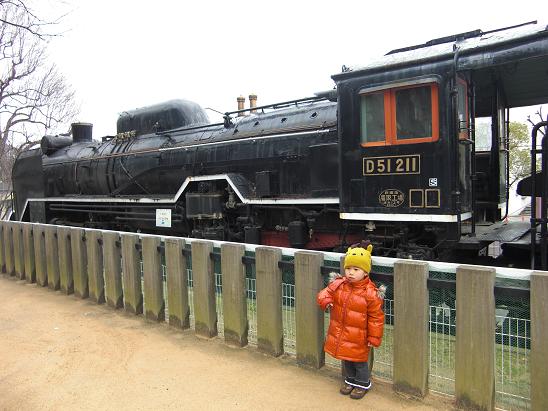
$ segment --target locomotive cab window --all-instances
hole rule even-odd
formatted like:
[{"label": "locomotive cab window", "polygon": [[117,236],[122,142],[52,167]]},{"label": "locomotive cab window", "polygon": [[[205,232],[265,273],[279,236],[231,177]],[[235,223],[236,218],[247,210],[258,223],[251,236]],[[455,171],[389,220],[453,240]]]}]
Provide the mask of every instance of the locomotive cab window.
[{"label": "locomotive cab window", "polygon": [[385,100],[384,93],[372,93],[361,96],[361,117],[362,143],[379,143],[383,146],[386,138],[385,131]]},{"label": "locomotive cab window", "polygon": [[372,146],[420,143],[437,141],[439,137],[438,112],[438,87],[436,83],[429,83],[384,90],[380,92],[366,93],[360,96],[361,145],[365,147]]}]

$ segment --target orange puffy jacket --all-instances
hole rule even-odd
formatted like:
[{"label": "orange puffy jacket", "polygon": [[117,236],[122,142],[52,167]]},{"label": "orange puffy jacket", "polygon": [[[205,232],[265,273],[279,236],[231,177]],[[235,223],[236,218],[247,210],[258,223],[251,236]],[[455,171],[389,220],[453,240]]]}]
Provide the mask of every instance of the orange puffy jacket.
[{"label": "orange puffy jacket", "polygon": [[325,352],[338,359],[356,362],[363,362],[368,361],[369,348],[368,343],[376,347],[380,345],[382,339],[384,326],[384,314],[382,310],[383,300],[379,297],[374,283],[367,277],[360,281],[352,283],[344,277],[339,277],[318,293],[317,300],[318,304],[324,311],[328,304],[333,304],[330,315],[330,324],[324,347]]}]

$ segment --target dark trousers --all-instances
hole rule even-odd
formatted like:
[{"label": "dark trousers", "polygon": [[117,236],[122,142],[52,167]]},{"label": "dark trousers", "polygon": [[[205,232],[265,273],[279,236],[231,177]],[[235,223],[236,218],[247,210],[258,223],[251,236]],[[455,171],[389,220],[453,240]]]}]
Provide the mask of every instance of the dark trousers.
[{"label": "dark trousers", "polygon": [[354,362],[342,360],[342,369],[344,380],[347,383],[354,386],[365,389],[369,389],[371,385],[370,380],[370,376],[369,371],[368,362]]}]

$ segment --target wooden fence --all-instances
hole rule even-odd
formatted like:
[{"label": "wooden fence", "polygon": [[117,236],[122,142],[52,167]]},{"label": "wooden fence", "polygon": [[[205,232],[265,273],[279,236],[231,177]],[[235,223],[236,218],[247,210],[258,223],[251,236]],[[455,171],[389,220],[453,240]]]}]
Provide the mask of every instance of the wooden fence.
[{"label": "wooden fence", "polygon": [[[213,260],[213,241],[192,240],[190,252],[185,246],[185,239],[128,233],[2,221],[0,225],[0,269],[6,275],[81,298],[86,298],[157,321],[164,321],[166,314],[170,326],[182,329],[189,329],[189,298],[187,276],[187,258],[192,260],[194,333],[210,338],[218,335]],[[457,318],[455,360],[455,384],[456,402],[459,407],[492,410],[495,406],[494,342],[495,338],[495,269],[460,265],[456,277],[456,300]],[[274,247],[256,247],[254,260],[245,254],[244,244],[222,243],[220,252],[223,292],[224,337],[227,344],[245,346],[248,342],[247,300],[245,286],[245,264],[255,264],[256,277],[257,350],[278,357],[283,351],[281,250]],[[394,389],[421,397],[427,394],[429,369],[428,265],[424,262],[401,260],[394,264],[394,286],[393,377]],[[324,367],[324,315],[316,306],[316,294],[323,286],[320,269],[324,259],[321,252],[298,251],[294,253],[296,337],[296,360],[298,364],[316,368]],[[532,410],[548,410],[548,288],[548,272],[534,272],[530,277],[531,334],[530,367],[531,405]],[[164,296],[162,261],[165,261],[167,290]],[[141,258],[144,272],[141,276]]]}]

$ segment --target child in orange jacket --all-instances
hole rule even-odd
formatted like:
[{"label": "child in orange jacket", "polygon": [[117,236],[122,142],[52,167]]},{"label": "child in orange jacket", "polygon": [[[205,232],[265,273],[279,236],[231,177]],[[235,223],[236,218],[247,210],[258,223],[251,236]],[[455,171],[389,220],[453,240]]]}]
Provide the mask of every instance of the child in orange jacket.
[{"label": "child in orange jacket", "polygon": [[370,279],[372,244],[366,248],[358,247],[348,249],[344,260],[345,277],[339,276],[318,294],[317,299],[318,305],[324,310],[331,308],[330,315],[330,324],[323,351],[342,361],[344,380],[340,390],[340,394],[347,395],[354,399],[361,399],[371,387],[368,363],[368,357],[371,346],[378,347],[381,343],[384,326],[384,314],[382,310],[383,300],[382,294]]}]

